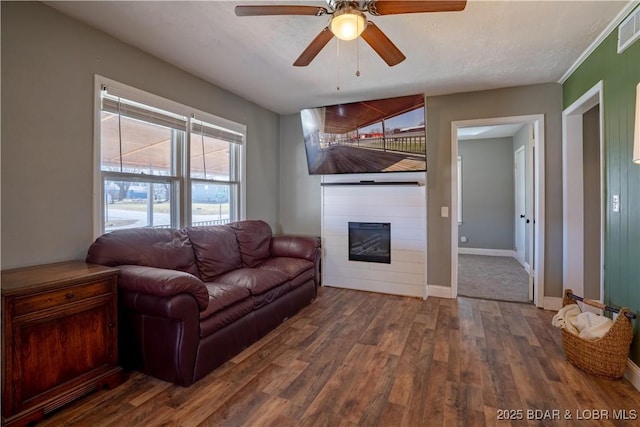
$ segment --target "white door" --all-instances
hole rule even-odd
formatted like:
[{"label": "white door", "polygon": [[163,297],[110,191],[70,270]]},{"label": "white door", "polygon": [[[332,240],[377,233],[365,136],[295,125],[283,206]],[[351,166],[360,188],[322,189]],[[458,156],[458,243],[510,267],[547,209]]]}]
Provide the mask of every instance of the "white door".
[{"label": "white door", "polygon": [[524,147],[520,147],[515,153],[515,160],[514,164],[515,172],[515,240],[516,258],[523,266],[525,264],[526,220],[526,193],[525,186],[526,182],[525,159],[525,151]]}]

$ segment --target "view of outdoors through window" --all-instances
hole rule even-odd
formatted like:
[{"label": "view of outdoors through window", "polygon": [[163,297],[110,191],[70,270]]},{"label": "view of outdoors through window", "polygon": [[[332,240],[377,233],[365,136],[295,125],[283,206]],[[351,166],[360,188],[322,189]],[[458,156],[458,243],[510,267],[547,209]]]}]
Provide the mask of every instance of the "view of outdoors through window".
[{"label": "view of outdoors through window", "polygon": [[104,193],[105,197],[105,231],[111,231],[116,229],[148,226],[171,227],[171,208],[172,202],[169,189],[170,184],[163,184],[134,181],[105,181]]},{"label": "view of outdoors through window", "polygon": [[[225,135],[241,138],[231,131],[212,125],[128,101],[125,107],[118,98],[112,97],[103,102],[100,127],[101,143],[101,164],[104,200],[104,231],[138,227],[178,227],[184,225],[211,225],[230,222],[235,219],[234,206],[237,202],[237,168],[235,164],[237,144],[226,140]],[[189,205],[190,221],[178,220],[185,212],[182,203]],[[181,163],[188,155],[190,168],[188,174]],[[189,125],[190,129],[187,142],[187,129]]]}]

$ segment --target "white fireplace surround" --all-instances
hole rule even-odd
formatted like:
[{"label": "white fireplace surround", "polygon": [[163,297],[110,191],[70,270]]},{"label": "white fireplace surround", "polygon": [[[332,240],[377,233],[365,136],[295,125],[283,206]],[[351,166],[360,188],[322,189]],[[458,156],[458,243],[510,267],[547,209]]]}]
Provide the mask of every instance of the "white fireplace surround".
[{"label": "white fireplace surround", "polygon": [[[323,258],[323,285],[327,286],[426,298],[426,185],[426,173],[422,172],[400,173],[331,175],[322,175],[322,236]],[[387,264],[348,260],[348,222],[387,222],[391,224],[391,263]],[[339,183],[359,183],[360,181],[393,182],[395,185],[329,185]],[[397,185],[398,182],[415,183],[406,185]],[[422,185],[414,185],[417,181]]]}]

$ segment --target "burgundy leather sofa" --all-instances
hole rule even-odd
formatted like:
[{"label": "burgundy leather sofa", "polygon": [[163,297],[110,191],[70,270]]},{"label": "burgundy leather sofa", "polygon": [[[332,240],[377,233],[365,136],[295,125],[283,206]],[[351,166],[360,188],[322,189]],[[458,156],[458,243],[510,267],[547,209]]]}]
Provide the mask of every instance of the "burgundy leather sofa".
[{"label": "burgundy leather sofa", "polygon": [[86,261],[119,268],[120,356],[123,367],[140,370],[160,379],[185,386],[190,385],[265,335],[315,299],[319,282],[320,238],[296,236],[273,236],[269,225],[262,221],[242,221],[225,225],[191,228],[181,230],[142,228],[115,231],[101,236],[90,246]]}]

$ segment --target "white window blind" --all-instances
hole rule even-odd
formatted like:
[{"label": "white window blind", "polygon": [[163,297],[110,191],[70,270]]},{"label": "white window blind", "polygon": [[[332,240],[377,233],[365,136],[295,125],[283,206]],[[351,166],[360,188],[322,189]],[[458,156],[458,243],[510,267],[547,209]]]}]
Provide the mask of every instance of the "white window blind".
[{"label": "white window blind", "polygon": [[115,114],[146,122],[179,130],[185,131],[187,128],[187,118],[183,116],[165,111],[146,105],[141,104],[130,100],[111,95],[107,92],[102,95],[102,110]]},{"label": "white window blind", "polygon": [[215,126],[207,123],[200,122],[193,120],[191,126],[192,132],[197,134],[207,136],[212,138],[229,142],[237,144],[242,144],[244,136],[240,133],[227,129]]}]

